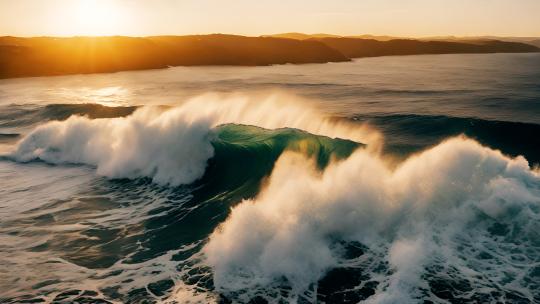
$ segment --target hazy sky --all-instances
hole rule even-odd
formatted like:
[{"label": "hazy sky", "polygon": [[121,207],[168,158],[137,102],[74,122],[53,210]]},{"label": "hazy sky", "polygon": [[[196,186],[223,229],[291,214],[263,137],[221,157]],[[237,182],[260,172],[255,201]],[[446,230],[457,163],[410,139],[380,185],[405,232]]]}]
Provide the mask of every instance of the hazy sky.
[{"label": "hazy sky", "polygon": [[289,0],[285,1],[251,0],[54,0],[0,0],[0,35],[32,36],[47,35],[69,36],[74,35],[130,35],[135,36],[172,34],[232,33],[250,35],[269,34],[283,32],[330,33],[347,35],[360,34],[381,34],[409,36],[460,35],[540,36],[540,0],[329,0]]}]

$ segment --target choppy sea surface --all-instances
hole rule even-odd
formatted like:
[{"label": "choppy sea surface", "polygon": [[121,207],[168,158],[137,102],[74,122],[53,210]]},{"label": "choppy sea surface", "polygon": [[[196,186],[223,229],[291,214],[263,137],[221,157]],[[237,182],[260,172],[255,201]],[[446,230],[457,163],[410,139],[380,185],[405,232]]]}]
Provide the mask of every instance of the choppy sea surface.
[{"label": "choppy sea surface", "polygon": [[485,54],[481,55],[434,55],[369,58],[346,63],[249,67],[177,67],[161,70],[0,80],[0,303],[531,303],[540,303],[540,54]]}]

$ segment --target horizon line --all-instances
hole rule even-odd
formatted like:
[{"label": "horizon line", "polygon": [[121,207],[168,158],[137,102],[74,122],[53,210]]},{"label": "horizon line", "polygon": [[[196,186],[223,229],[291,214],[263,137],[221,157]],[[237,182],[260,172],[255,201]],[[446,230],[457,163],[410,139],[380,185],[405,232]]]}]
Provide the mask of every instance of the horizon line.
[{"label": "horizon line", "polygon": [[110,34],[112,35],[50,35],[46,34],[42,35],[23,35],[1,34],[0,37],[34,38],[87,38],[110,37],[125,37],[140,38],[166,36],[197,36],[220,35],[226,35],[250,37],[267,37],[281,35],[299,35],[314,36],[321,35],[334,36],[337,38],[358,38],[362,36],[401,38],[423,39],[434,38],[455,38],[459,39],[492,37],[497,38],[540,38],[540,34],[536,35],[502,35],[492,34],[460,35],[451,34],[445,35],[414,36],[383,34],[371,34],[367,33],[361,34],[353,34],[347,35],[319,32],[314,33],[296,32],[284,32],[269,34],[251,35],[234,33],[214,32],[208,32],[206,33],[178,34],[169,34],[139,35]]}]

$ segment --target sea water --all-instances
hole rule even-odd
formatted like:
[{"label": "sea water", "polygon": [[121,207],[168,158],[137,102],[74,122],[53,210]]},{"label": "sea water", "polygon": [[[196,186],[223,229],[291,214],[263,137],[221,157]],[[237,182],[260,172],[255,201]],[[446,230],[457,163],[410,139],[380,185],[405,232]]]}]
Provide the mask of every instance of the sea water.
[{"label": "sea water", "polygon": [[348,302],[387,303],[540,302],[540,172],[540,54],[402,56],[361,59],[345,63],[248,67],[177,67],[159,70],[0,80],[0,302],[11,303],[186,303],[206,302],[237,303],[341,303]]}]

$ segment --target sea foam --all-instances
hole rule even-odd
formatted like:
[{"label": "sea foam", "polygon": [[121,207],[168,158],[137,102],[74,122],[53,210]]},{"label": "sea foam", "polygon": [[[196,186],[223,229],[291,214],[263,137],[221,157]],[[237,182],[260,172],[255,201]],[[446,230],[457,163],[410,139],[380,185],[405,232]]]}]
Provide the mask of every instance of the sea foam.
[{"label": "sea foam", "polygon": [[[311,302],[319,280],[335,267],[355,267],[369,271],[368,279],[378,282],[376,289],[368,301],[375,303],[416,302],[420,298],[429,298],[437,302],[429,287],[437,278],[444,282],[464,282],[473,291],[454,295],[471,302],[473,295],[506,292],[516,293],[531,301],[535,299],[529,286],[540,249],[540,176],[523,157],[512,158],[464,137],[456,137],[410,157],[395,167],[380,152],[381,135],[367,127],[327,118],[300,101],[275,94],[262,100],[240,95],[223,97],[207,93],[170,109],[143,107],[128,117],[96,119],[74,116],[66,120],[45,123],[23,137],[9,157],[24,162],[38,159],[53,164],[75,163],[95,166],[98,174],[113,178],[151,178],[155,183],[174,186],[191,183],[203,176],[207,162],[215,153],[212,143],[213,129],[222,124],[248,124],[270,129],[286,127],[301,129],[315,134],[367,143],[368,149],[359,149],[345,160],[332,162],[323,171],[304,155],[288,152],[281,156],[257,197],[243,202],[233,208],[227,220],[213,232],[203,250],[205,263],[212,267],[215,291],[246,302],[255,295],[268,295],[268,300],[277,294],[273,286],[289,285],[286,300],[294,302],[305,296]],[[343,243],[356,242],[366,246],[366,257],[348,261],[343,258]]]},{"label": "sea foam", "polygon": [[[540,208],[540,174],[530,169],[525,158],[509,158],[470,139],[458,136],[410,158],[394,169],[389,168],[384,159],[365,150],[358,150],[346,160],[331,165],[321,174],[314,166],[312,161],[293,153],[283,155],[277,163],[266,188],[254,199],[245,201],[233,209],[228,219],[214,232],[205,248],[207,260],[214,270],[214,281],[218,291],[234,296],[266,294],[268,286],[291,285],[293,294],[286,300],[294,302],[308,293],[327,271],[344,263],[339,244],[345,242],[359,242],[369,248],[373,259],[389,264],[388,270],[380,276],[376,293],[367,300],[376,303],[415,303],[422,292],[429,292],[429,267],[457,267],[456,273],[449,272],[448,282],[464,278],[473,287],[488,293],[498,285],[503,286],[508,276],[515,276],[513,282],[504,287],[533,299],[533,295],[528,294],[523,275],[535,267],[534,255],[515,264],[504,259],[514,254],[527,256],[528,250],[540,253],[537,230]],[[495,261],[484,261],[474,255],[488,248],[499,257],[500,267],[495,268],[488,266]],[[494,225],[507,225],[514,232],[521,231],[522,235],[507,237],[490,232]],[[495,283],[491,285],[475,277],[480,274],[487,274]],[[475,249],[470,253],[464,252],[463,246]],[[370,273],[371,279],[376,280],[376,273]],[[460,295],[470,296],[473,292]]]}]

